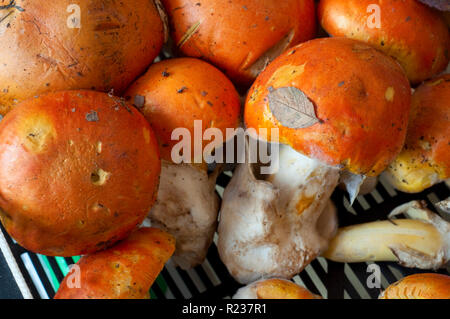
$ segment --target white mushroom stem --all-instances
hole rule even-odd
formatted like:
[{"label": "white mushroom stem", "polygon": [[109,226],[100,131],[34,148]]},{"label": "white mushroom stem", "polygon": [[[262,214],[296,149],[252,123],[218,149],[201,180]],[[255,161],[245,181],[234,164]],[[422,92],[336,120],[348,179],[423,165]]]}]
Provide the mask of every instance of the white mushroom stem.
[{"label": "white mushroom stem", "polygon": [[280,146],[279,169],[277,173],[256,178],[253,170],[258,168],[248,163],[239,165],[224,193],[220,216],[218,248],[221,258],[234,278],[241,283],[249,283],[265,277],[277,277],[289,279],[298,273],[324,250],[337,228],[336,210],[329,199],[339,180],[339,170],[325,165],[301,155],[288,146]]},{"label": "white mushroom stem", "polygon": [[176,250],[172,261],[184,269],[189,269],[203,262],[216,230],[219,205],[219,199],[215,191],[215,187],[219,169],[209,176],[206,170],[189,164],[173,164],[163,160],[159,189],[156,202],[148,216],[153,226],[161,228],[172,234],[176,239]]},{"label": "white mushroom stem", "polygon": [[324,257],[334,261],[341,262],[392,261],[398,261],[402,266],[426,269],[437,269],[444,266],[450,260],[450,224],[426,208],[422,202],[414,201],[396,208],[388,217],[391,218],[402,213],[409,219],[399,219],[373,222],[340,228],[335,238],[331,241],[328,251],[324,253]]}]

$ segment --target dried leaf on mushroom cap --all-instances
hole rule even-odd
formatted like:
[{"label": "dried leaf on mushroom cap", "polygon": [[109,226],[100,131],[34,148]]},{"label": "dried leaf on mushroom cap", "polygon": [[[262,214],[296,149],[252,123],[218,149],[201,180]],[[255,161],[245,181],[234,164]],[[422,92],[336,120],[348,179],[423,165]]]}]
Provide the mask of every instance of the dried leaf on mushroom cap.
[{"label": "dried leaf on mushroom cap", "polygon": [[294,87],[284,87],[276,89],[271,88],[268,96],[269,100],[269,106],[272,113],[275,117],[283,126],[296,129],[309,127],[320,122],[316,115],[314,104],[309,99],[302,91]]}]

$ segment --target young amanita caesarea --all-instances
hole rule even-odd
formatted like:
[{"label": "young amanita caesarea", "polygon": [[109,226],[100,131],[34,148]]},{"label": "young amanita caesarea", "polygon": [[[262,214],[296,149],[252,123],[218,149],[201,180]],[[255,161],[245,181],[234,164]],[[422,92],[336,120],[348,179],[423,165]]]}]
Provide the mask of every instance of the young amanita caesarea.
[{"label": "young amanita caesarea", "polygon": [[379,297],[379,299],[450,299],[450,276],[442,274],[432,273],[424,273],[420,274],[415,274],[408,276],[389,286]]},{"label": "young amanita caesarea", "polygon": [[[215,192],[216,180],[219,170],[208,174],[205,156],[234,135],[234,129],[238,127],[241,111],[239,95],[230,80],[221,72],[209,63],[193,58],[176,58],[162,61],[151,66],[146,73],[129,88],[126,94],[141,110],[154,129],[161,150],[162,170],[156,204],[148,214],[153,226],[160,227],[175,236],[178,244],[173,260],[183,268],[190,268],[203,262],[216,230],[219,205],[219,198]],[[177,148],[180,142],[188,142],[188,148],[183,150],[183,163],[176,163],[172,153],[179,155],[181,149]],[[210,135],[211,140],[206,140],[204,135],[208,129],[216,129],[221,132],[223,139]],[[189,140],[181,141],[175,130],[180,129],[190,136],[182,137]],[[229,135],[228,129],[232,129],[233,135]],[[199,133],[201,141],[196,141]],[[201,123],[197,128],[195,123]]]},{"label": "young amanita caesarea", "polygon": [[0,123],[0,219],[6,230],[22,246],[31,251],[49,256],[61,256],[65,257],[88,254],[104,249],[125,238],[145,219],[149,210],[155,202],[161,168],[161,163],[157,140],[149,124],[141,113],[130,104],[110,94],[85,90],[74,90],[49,93],[26,100],[9,112]]},{"label": "young amanita caesarea", "polygon": [[290,278],[299,272],[312,260],[325,250],[337,224],[332,208],[327,207],[329,198],[338,183],[341,171],[346,170],[355,175],[378,176],[401,150],[405,137],[410,105],[411,91],[408,80],[400,66],[391,58],[365,44],[345,38],[327,38],[313,40],[299,45],[287,51],[267,67],[259,76],[249,92],[245,108],[245,125],[258,131],[261,127],[267,129],[266,136],[258,135],[261,140],[272,141],[271,129],[278,128],[280,141],[279,171],[265,176],[256,176],[250,163],[240,165],[224,194],[220,216],[218,249],[222,260],[232,275],[241,283],[248,283],[266,277]]},{"label": "young amanita caesarea", "polygon": [[444,20],[438,11],[428,7],[416,0],[321,0],[318,7],[318,15],[321,25],[331,36],[340,37],[346,37],[364,42],[393,57],[401,64],[411,83],[416,85],[444,71],[449,61],[450,34]]},{"label": "young amanita caesarea", "polygon": [[269,279],[264,279],[257,281],[239,289],[233,297],[233,299],[322,299],[321,296],[315,295],[305,288],[298,285],[291,281],[286,280],[284,279],[273,278]]},{"label": "young amanita caesarea", "polygon": [[163,45],[167,28],[164,23],[164,15],[159,0],[112,1],[108,0],[77,0],[42,1],[36,0],[19,1],[3,0],[0,3],[0,43],[5,44],[0,47],[0,114],[4,115],[21,102],[34,96],[48,92],[65,90],[88,89],[105,92],[109,92],[113,89],[116,95],[122,94],[126,89],[139,75],[143,73],[158,55]]},{"label": "young amanita caesarea", "polygon": [[392,185],[400,191],[411,193],[420,192],[440,182],[450,178],[450,74],[445,74],[432,79],[419,86],[415,91],[412,98],[412,107],[405,145],[402,151],[392,163],[384,174]]},{"label": "young amanita caesarea", "polygon": [[297,44],[314,38],[316,31],[315,5],[313,0],[267,0],[263,1],[255,0],[235,0],[231,2],[226,0],[162,0],[168,14],[173,38],[178,50],[186,56],[201,58],[213,64],[225,72],[227,76],[237,83],[249,86],[264,67],[285,50]]},{"label": "young amanita caesarea", "polygon": [[150,298],[149,291],[151,286],[175,250],[175,240],[173,236],[159,229],[143,227],[132,233],[129,237],[108,249],[82,257],[66,276],[62,282],[56,294],[54,299],[146,299]]}]

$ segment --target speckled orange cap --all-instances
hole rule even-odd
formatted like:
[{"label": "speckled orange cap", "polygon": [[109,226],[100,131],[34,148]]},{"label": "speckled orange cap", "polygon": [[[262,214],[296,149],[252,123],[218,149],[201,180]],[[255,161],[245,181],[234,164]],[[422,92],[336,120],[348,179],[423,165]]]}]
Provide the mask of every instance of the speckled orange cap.
[{"label": "speckled orange cap", "polygon": [[450,276],[433,273],[425,273],[421,274],[416,274],[408,276],[391,285],[384,291],[380,297],[380,299],[450,299]]},{"label": "speckled orange cap", "polygon": [[439,12],[415,0],[321,0],[318,9],[319,20],[324,29],[333,36],[350,38],[367,43],[397,59],[404,69],[410,81],[415,85],[443,71],[449,62],[450,38],[448,29]]},{"label": "speckled orange cap", "polygon": [[322,299],[321,297],[312,293],[307,289],[287,280],[273,278],[275,279],[269,279],[262,281],[256,283],[256,292],[258,299]]},{"label": "speckled orange cap", "polygon": [[[325,38],[314,40],[301,44],[286,52],[267,67],[260,75],[250,90],[247,98],[244,117],[247,127],[256,129],[263,128],[269,129],[266,138],[271,139],[270,128],[279,128],[280,142],[291,146],[299,152],[330,165],[339,165],[355,174],[377,175],[384,170],[400,151],[404,143],[411,99],[411,91],[408,80],[398,63],[391,58],[363,43],[345,38]],[[315,124],[302,128],[283,125],[272,112],[271,95],[280,93],[280,88],[290,88],[295,92],[303,92],[314,106],[312,116],[316,116]],[[284,97],[290,99],[289,108],[296,107],[298,96]]]},{"label": "speckled orange cap", "polygon": [[114,96],[98,92],[81,90],[50,93],[26,100],[8,113],[0,123],[0,220],[7,231],[22,246],[33,252],[54,256],[72,256],[91,253],[108,247],[125,238],[143,221],[156,199],[161,165],[157,141],[149,124],[138,110]]},{"label": "speckled orange cap", "polygon": [[387,175],[393,186],[402,191],[407,192],[419,192],[437,183],[450,177],[450,74],[446,74],[435,78],[423,84],[414,92],[412,100],[412,107],[406,140],[404,148],[397,158],[391,163],[387,171]]},{"label": "speckled orange cap", "polygon": [[250,85],[260,70],[272,59],[282,53],[285,49],[313,38],[316,30],[316,20],[314,0],[232,0],[162,0],[170,19],[172,36],[177,47],[182,54],[207,60],[225,72],[230,78],[239,83]]},{"label": "speckled orange cap", "polygon": [[[172,132],[178,128],[188,129],[192,138],[192,157],[194,157],[194,120],[202,120],[201,135],[209,128],[218,128],[226,138],[226,128],[236,128],[239,124],[241,111],[239,95],[230,80],[216,68],[208,63],[198,59],[190,58],[179,58],[166,60],[152,65],[144,76],[138,79],[128,90],[125,95],[139,107],[155,131],[160,147],[162,159],[171,161],[171,153],[173,146],[180,141],[172,139]],[[210,141],[204,141],[203,147],[210,143]]]}]

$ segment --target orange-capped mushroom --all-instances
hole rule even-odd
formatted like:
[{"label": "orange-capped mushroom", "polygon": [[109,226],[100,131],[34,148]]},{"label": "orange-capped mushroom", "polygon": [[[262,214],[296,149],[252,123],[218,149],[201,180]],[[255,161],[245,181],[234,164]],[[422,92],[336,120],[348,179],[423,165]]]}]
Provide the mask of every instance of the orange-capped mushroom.
[{"label": "orange-capped mushroom", "polygon": [[89,253],[105,248],[124,238],[143,221],[155,200],[161,166],[157,142],[150,125],[135,108],[116,97],[95,91],[61,91],[40,96],[25,101],[7,114],[0,124],[0,218],[6,230],[24,247],[34,252],[55,256],[71,256]]},{"label": "orange-capped mushroom", "polygon": [[[273,161],[279,169],[269,174],[255,174],[256,167],[247,162],[238,167],[224,193],[220,215],[218,248],[221,258],[234,278],[243,284],[267,277],[292,278],[326,249],[337,228],[337,221],[333,206],[328,201],[344,172],[346,185],[352,185],[355,194],[366,176],[375,176],[382,172],[401,150],[405,138],[409,112],[411,91],[408,80],[400,66],[392,58],[361,42],[344,38],[327,38],[313,40],[299,45],[287,51],[268,66],[258,77],[248,94],[244,114],[247,128],[254,129],[260,140],[271,142]],[[279,136],[279,149],[275,136]]]},{"label": "orange-capped mushroom", "polygon": [[393,0],[321,0],[318,9],[319,20],[324,29],[333,36],[342,37],[347,37],[365,42],[397,59],[404,69],[411,83],[417,84],[445,70],[449,61],[450,37],[448,29],[440,13],[416,0],[397,1]]},{"label": "orange-capped mushroom", "polygon": [[[174,235],[177,241],[177,247],[173,261],[184,268],[190,268],[203,262],[216,230],[219,200],[215,190],[215,182],[220,168],[208,175],[205,157],[235,134],[235,129],[239,126],[241,110],[239,95],[230,80],[218,69],[206,62],[192,58],[179,58],[162,61],[151,66],[148,71],[131,86],[126,94],[141,110],[154,129],[161,148],[163,162],[159,189],[156,203],[149,214],[153,226],[160,227]],[[213,129],[219,136],[210,136],[211,140],[205,140],[209,129]],[[181,149],[176,145],[182,145]]]},{"label": "orange-capped mushroom", "polygon": [[405,145],[402,151],[390,165],[385,175],[395,188],[401,191],[413,193],[420,192],[429,187],[450,177],[450,73],[435,78],[424,83],[415,90],[412,99],[412,107]]},{"label": "orange-capped mushroom", "polygon": [[416,274],[408,276],[391,285],[380,295],[379,299],[450,299],[450,276],[433,273],[424,273],[422,274]]},{"label": "orange-capped mushroom", "polygon": [[251,284],[239,289],[232,299],[322,299],[321,297],[312,293],[307,289],[296,284],[294,282],[282,279],[273,278],[273,279],[262,280]]},{"label": "orange-capped mushroom", "polygon": [[[231,138],[227,134],[226,128],[235,129],[239,124],[241,110],[239,95],[230,80],[220,71],[208,63],[198,59],[190,58],[177,58],[162,61],[151,66],[145,74],[132,84],[125,94],[140,109],[155,131],[160,147],[162,159],[172,162],[172,152],[173,146],[179,143],[178,136],[172,138],[173,132],[177,129],[187,129],[191,137],[190,160],[195,163],[203,163],[203,148],[212,141],[203,141],[203,133],[209,128],[216,128],[222,132],[224,139]],[[200,158],[195,158],[195,134],[199,134],[202,141]],[[201,121],[197,133],[195,131],[195,121]],[[217,145],[221,145],[225,140],[216,141]]]},{"label": "orange-capped mushroom", "polygon": [[82,257],[63,280],[54,298],[59,299],[150,299],[149,291],[151,286],[175,250],[175,239],[164,231],[154,228],[141,228],[134,232],[127,238],[111,248]]},{"label": "orange-capped mushroom", "polygon": [[36,95],[51,91],[78,89],[90,89],[107,92],[113,89],[116,94],[121,94],[137,76],[141,74],[156,57],[161,49],[164,41],[164,25],[157,6],[154,1],[144,0],[125,1],[93,0],[79,0],[75,2],[70,0],[49,1],[31,0],[0,0],[0,61],[0,114],[4,115],[17,104]]},{"label": "orange-capped mushroom", "polygon": [[233,80],[241,84],[249,84],[267,64],[287,48],[314,37],[316,28],[314,0],[285,0],[281,1],[271,0],[266,1],[248,0],[236,0],[232,1],[222,0],[211,1],[193,0],[162,0],[169,16],[173,38],[179,50],[185,55],[205,59],[222,69]]},{"label": "orange-capped mushroom", "polygon": [[[354,174],[363,174],[369,176],[378,176],[396,156],[403,147],[410,108],[411,90],[407,79],[399,65],[391,58],[363,43],[354,40],[342,38],[327,38],[313,40],[293,48],[285,53],[268,66],[259,76],[250,90],[247,98],[244,115],[246,126],[254,129],[265,128],[269,129],[266,139],[271,140],[270,128],[279,128],[280,142],[289,145],[302,154],[332,166],[338,165]],[[295,106],[301,94],[301,90],[312,104],[312,114],[295,113],[299,121],[312,120],[313,125],[302,128],[296,128],[296,123],[290,123],[286,117],[277,120],[273,110],[280,114],[284,109],[278,96]]]}]

